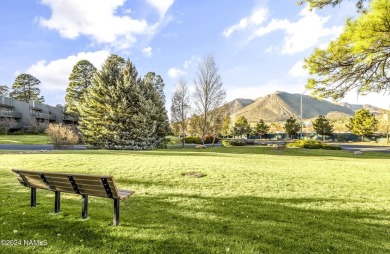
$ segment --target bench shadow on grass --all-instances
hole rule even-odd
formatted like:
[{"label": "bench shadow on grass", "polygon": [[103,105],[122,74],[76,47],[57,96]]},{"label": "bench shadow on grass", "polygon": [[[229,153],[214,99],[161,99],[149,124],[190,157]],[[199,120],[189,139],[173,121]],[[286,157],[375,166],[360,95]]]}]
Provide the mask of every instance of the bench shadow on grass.
[{"label": "bench shadow on grass", "polygon": [[[348,202],[340,199],[280,198],[269,198],[249,196],[225,197],[204,197],[193,195],[166,194],[157,196],[136,196],[121,204],[121,221],[119,227],[111,227],[112,211],[112,200],[97,198],[90,200],[90,219],[83,221],[78,217],[82,203],[72,200],[64,200],[61,205],[63,211],[57,215],[48,212],[52,207],[52,202],[43,196],[37,208],[29,208],[27,204],[20,205],[17,212],[26,211],[30,218],[24,217],[23,227],[20,231],[39,233],[33,237],[38,238],[50,235],[51,239],[47,248],[53,248],[54,251],[64,249],[66,254],[80,251],[84,253],[153,253],[307,253],[315,252],[320,253],[332,252],[347,253],[381,253],[390,252],[389,235],[390,227],[388,223],[390,216],[389,212],[374,211],[370,212],[362,212],[346,210],[321,210],[321,204],[330,204],[336,208],[338,203]],[[33,250],[45,250],[41,247],[35,249],[26,247],[17,253],[27,253]],[[18,214],[9,214],[6,218],[19,222]],[[18,237],[31,238],[31,235],[18,235]],[[9,249],[11,254],[15,249]],[[19,225],[13,225],[16,229]]]}]

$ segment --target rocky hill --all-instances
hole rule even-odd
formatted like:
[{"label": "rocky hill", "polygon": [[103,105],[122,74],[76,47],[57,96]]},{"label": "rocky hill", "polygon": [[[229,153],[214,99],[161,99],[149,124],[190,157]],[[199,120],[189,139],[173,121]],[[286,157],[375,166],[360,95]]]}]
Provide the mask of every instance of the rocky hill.
[{"label": "rocky hill", "polygon": [[240,98],[236,99],[227,103],[229,107],[229,113],[232,114],[245,107],[253,103],[256,100],[248,99],[247,99]]},{"label": "rocky hill", "polygon": [[374,114],[378,114],[385,113],[383,109],[378,107],[367,104],[362,105],[358,104],[351,104],[344,102],[342,103],[340,103],[340,105],[351,109],[351,110],[356,111],[363,108],[368,110],[372,113]]},{"label": "rocky hill", "polygon": [[[284,121],[292,116],[298,118],[300,117],[301,94],[292,94],[285,92],[277,92],[260,98],[247,106],[244,107],[231,114],[232,120],[239,116],[243,116],[248,119],[249,122],[256,122],[262,119],[268,122]],[[344,115],[353,115],[354,111],[347,107],[335,104],[325,100],[320,100],[304,94],[302,97],[303,119],[308,119],[322,115],[341,113]]]}]

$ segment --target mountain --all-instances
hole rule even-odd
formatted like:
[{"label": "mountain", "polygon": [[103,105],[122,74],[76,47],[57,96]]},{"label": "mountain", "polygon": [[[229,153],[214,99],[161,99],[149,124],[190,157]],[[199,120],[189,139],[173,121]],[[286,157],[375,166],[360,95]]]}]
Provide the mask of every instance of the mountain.
[{"label": "mountain", "polygon": [[229,113],[232,114],[245,107],[253,103],[255,101],[251,99],[237,98],[239,99],[236,99],[227,103],[229,107]]},{"label": "mountain", "polygon": [[363,108],[368,110],[372,113],[376,115],[379,114],[384,113],[384,111],[386,111],[381,108],[367,104],[363,105],[359,104],[351,104],[344,102],[342,103],[340,103],[340,105],[351,109],[351,110],[355,111],[359,110]]},{"label": "mountain", "polygon": [[[258,99],[252,103],[232,113],[231,117],[234,119],[239,116],[243,116],[248,119],[249,122],[256,122],[262,119],[267,122],[285,121],[287,119],[292,116],[296,118],[300,118],[301,100],[301,94],[292,94],[285,92],[278,92],[264,96]],[[302,118],[307,119],[319,116],[320,115],[326,115],[331,112],[333,114],[338,113],[342,113],[346,115],[353,115],[354,111],[350,108],[332,103],[325,100],[320,100],[303,94],[302,99]]]}]

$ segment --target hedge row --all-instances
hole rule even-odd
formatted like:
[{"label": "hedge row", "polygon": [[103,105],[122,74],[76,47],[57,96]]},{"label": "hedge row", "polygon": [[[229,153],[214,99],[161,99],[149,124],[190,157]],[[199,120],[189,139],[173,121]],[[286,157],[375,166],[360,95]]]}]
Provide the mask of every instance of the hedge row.
[{"label": "hedge row", "polygon": [[321,142],[313,140],[298,140],[293,143],[290,143],[285,146],[290,147],[295,147],[309,149],[317,149],[334,150],[341,150],[341,147],[339,146],[330,145],[326,144],[322,144]]},{"label": "hedge row", "polygon": [[222,140],[222,146],[227,147],[238,146],[253,145],[256,143],[252,140]]},{"label": "hedge row", "polygon": [[[185,138],[185,143],[190,144],[202,144],[201,138],[197,137],[193,137],[189,136]],[[213,136],[208,136],[210,135],[206,136],[205,137],[205,144],[212,144],[213,140]],[[216,138],[215,141],[215,143],[218,143],[218,138]]]}]

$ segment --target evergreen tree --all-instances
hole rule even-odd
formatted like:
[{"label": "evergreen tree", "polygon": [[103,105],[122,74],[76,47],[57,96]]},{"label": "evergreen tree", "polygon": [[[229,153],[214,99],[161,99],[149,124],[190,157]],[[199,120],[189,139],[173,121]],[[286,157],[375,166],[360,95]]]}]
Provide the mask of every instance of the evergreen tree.
[{"label": "evergreen tree", "polygon": [[239,116],[235,122],[233,129],[233,131],[234,135],[243,137],[241,136],[245,135],[246,136],[251,133],[251,128],[247,120],[244,116]]},{"label": "evergreen tree", "polygon": [[363,108],[355,112],[354,117],[351,117],[349,123],[347,127],[352,133],[356,135],[361,136],[361,140],[363,141],[364,136],[371,135],[378,129],[378,122],[373,114],[371,114],[369,110]]},{"label": "evergreen tree", "polygon": [[0,96],[7,96],[8,94],[9,89],[8,86],[4,85],[0,85]]},{"label": "evergreen tree", "polygon": [[110,55],[102,67],[102,70],[96,73],[92,80],[92,84],[87,90],[83,101],[80,105],[80,115],[81,117],[80,128],[83,133],[88,144],[96,148],[119,149],[130,149],[134,150],[147,149],[151,149],[164,144],[164,140],[169,128],[168,120],[163,101],[159,92],[152,84],[140,78],[135,67],[129,60],[125,62],[121,57],[114,55]]},{"label": "evergreen tree", "polygon": [[40,95],[40,90],[37,86],[41,83],[38,79],[33,76],[29,74],[20,74],[16,77],[15,81],[12,86],[12,90],[10,94],[10,97],[18,100],[28,102],[31,100],[35,100],[40,102],[44,102],[44,97]]},{"label": "evergreen tree", "polygon": [[160,96],[164,103],[165,103],[165,97],[164,92],[163,90],[165,85],[163,80],[161,76],[159,75],[157,75],[153,72],[148,72],[144,77],[144,81],[147,83],[151,84],[158,92]]},{"label": "evergreen tree", "polygon": [[348,19],[343,32],[336,40],[332,41],[326,49],[315,49],[314,53],[305,61],[306,66],[313,78],[308,79],[307,88],[312,89],[314,94],[323,97],[329,97],[335,99],[343,98],[348,91],[355,90],[360,94],[364,95],[371,92],[390,92],[390,79],[389,75],[390,63],[390,0],[372,0],[367,11],[363,13],[355,20]]},{"label": "evergreen tree", "polygon": [[96,72],[96,68],[87,60],[79,60],[73,68],[72,72],[69,77],[69,84],[66,90],[66,95],[65,99],[67,104],[66,111],[71,114],[75,115],[79,115],[78,105],[82,102],[84,94],[86,90],[91,84],[92,76]]},{"label": "evergreen tree", "polygon": [[330,122],[330,120],[321,115],[316,119],[315,119],[313,123],[313,127],[317,134],[322,135],[322,139],[325,140],[325,135],[330,135],[332,134],[334,130],[333,126]]},{"label": "evergreen tree", "polygon": [[267,125],[263,120],[264,119],[259,119],[261,120],[257,123],[256,124],[255,129],[254,127],[254,132],[260,136],[260,140],[261,138],[261,136],[267,134],[270,128],[271,127]]},{"label": "evergreen tree", "polygon": [[[302,0],[297,3],[300,5],[304,3],[309,3],[311,9],[312,8],[317,8],[321,9],[326,6],[329,5],[333,6],[334,7],[338,5],[344,1],[342,0]],[[356,0],[356,5],[357,9],[359,12],[363,12],[365,10],[364,6],[364,2],[368,1],[370,0]]]},{"label": "evergreen tree", "polygon": [[287,119],[284,126],[286,133],[292,137],[292,135],[297,135],[300,129],[300,125],[294,117],[289,117],[291,118]]},{"label": "evergreen tree", "polygon": [[113,103],[116,102],[114,98],[109,98],[109,91],[116,90],[117,82],[123,80],[122,68],[124,68],[125,60],[117,55],[110,55],[106,60],[102,67],[101,71],[95,73],[97,74],[92,78],[91,86],[85,91],[84,100],[79,104],[80,122],[80,129],[82,132],[86,142],[93,147],[98,148],[107,148],[110,138],[110,132],[108,128],[108,124],[114,124],[116,120],[112,121],[108,115],[108,106]]},{"label": "evergreen tree", "polygon": [[142,83],[141,83],[144,87],[146,99],[151,100],[151,106],[150,110],[152,111],[149,116],[151,119],[151,124],[155,125],[155,133],[153,137],[154,141],[154,146],[161,148],[166,148],[165,137],[170,131],[169,122],[167,112],[165,106],[165,96],[163,91],[164,87],[164,82],[160,75],[157,75],[153,72],[149,72],[144,78]]}]

